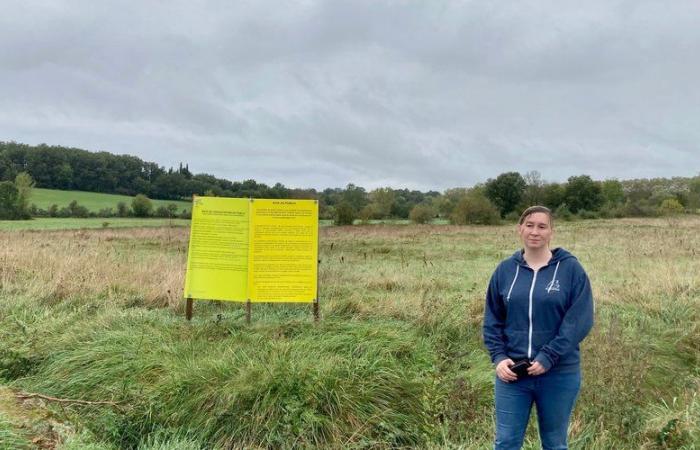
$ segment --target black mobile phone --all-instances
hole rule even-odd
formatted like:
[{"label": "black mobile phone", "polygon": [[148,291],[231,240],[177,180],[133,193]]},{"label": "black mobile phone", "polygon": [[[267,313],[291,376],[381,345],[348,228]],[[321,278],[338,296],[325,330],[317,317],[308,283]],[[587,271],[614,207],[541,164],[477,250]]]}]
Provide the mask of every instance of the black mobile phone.
[{"label": "black mobile phone", "polygon": [[531,362],[526,359],[517,361],[508,368],[519,377],[517,378],[522,378],[528,376],[527,369],[531,366]]}]

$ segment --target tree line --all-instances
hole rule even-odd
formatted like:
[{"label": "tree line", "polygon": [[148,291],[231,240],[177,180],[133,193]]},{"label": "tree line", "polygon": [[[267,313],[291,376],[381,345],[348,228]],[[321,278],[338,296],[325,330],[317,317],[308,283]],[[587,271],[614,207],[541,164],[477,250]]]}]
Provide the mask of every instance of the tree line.
[{"label": "tree line", "polygon": [[233,182],[206,174],[192,174],[187,165],[167,169],[153,162],[146,162],[137,157],[128,155],[117,155],[106,152],[91,152],[80,149],[42,144],[35,146],[12,142],[0,142],[0,181],[12,181],[19,173],[26,172],[31,176],[39,188],[106,193],[132,196],[142,194],[154,199],[174,200],[191,199],[192,195],[211,195],[231,197],[287,198],[291,191],[280,184],[271,187],[251,180],[240,182]]},{"label": "tree line", "polygon": [[[37,212],[29,202],[29,193],[32,186],[51,189],[74,190],[139,196],[139,203],[145,198],[173,200],[190,199],[192,195],[204,195],[230,197],[318,199],[321,219],[333,219],[337,224],[348,224],[357,220],[408,219],[421,224],[440,217],[456,224],[493,224],[505,220],[514,221],[521,210],[530,205],[539,204],[547,206],[554,211],[556,216],[565,220],[580,218],[652,216],[697,212],[700,207],[700,176],[625,180],[610,179],[598,181],[585,174],[572,176],[562,183],[545,181],[538,172],[507,172],[469,188],[452,188],[443,192],[400,189],[384,187],[369,191],[350,183],[345,188],[309,189],[290,189],[279,183],[271,187],[253,180],[235,182],[204,174],[192,174],[187,165],[168,169],[132,156],[45,145],[32,146],[11,142],[0,142],[0,204],[0,218],[25,218]],[[172,215],[173,211],[129,208],[123,205],[114,215]],[[72,210],[85,213],[77,204],[57,215],[73,215]]]}]

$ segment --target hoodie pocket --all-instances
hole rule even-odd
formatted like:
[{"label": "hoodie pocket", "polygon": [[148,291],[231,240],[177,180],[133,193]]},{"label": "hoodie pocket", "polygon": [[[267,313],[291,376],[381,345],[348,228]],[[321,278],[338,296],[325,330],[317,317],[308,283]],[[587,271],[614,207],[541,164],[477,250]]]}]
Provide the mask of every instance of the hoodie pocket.
[{"label": "hoodie pocket", "polygon": [[532,357],[534,358],[539,351],[541,347],[547,344],[555,338],[557,330],[547,330],[543,331],[533,331],[532,342],[532,350],[533,352]]},{"label": "hoodie pocket", "polygon": [[506,347],[507,353],[511,358],[519,359],[527,357],[528,343],[528,331],[526,330],[522,331],[506,329],[507,345]]}]

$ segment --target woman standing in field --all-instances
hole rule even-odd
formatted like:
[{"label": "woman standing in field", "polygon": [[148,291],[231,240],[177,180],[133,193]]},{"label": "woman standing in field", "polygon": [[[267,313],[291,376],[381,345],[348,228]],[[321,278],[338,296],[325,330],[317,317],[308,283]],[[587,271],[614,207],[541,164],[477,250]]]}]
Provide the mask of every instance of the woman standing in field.
[{"label": "woman standing in field", "polygon": [[518,232],[524,248],[499,264],[491,278],[486,295],[483,331],[484,342],[496,367],[495,394],[496,435],[495,450],[521,449],[532,405],[536,405],[540,437],[544,449],[566,449],[568,423],[581,383],[579,344],[592,328],[594,307],[589,279],[577,259],[561,247],[550,250],[549,243],[554,231],[551,210],[542,206],[532,206],[524,211],[519,220]]}]

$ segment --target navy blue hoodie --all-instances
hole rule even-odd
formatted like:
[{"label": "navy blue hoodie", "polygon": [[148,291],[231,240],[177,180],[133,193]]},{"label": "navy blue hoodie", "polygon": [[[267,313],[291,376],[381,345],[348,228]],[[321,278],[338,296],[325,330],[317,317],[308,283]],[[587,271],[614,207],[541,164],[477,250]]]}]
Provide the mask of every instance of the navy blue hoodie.
[{"label": "navy blue hoodie", "polygon": [[576,258],[564,249],[558,248],[553,250],[551,260],[536,272],[529,267],[523,258],[521,250],[499,264],[491,278],[486,296],[483,331],[484,342],[495,365],[507,357],[515,361],[527,358],[532,361],[538,361],[547,370],[562,372],[572,372],[580,369],[579,344],[592,328],[594,308],[590,282],[583,268]]}]

